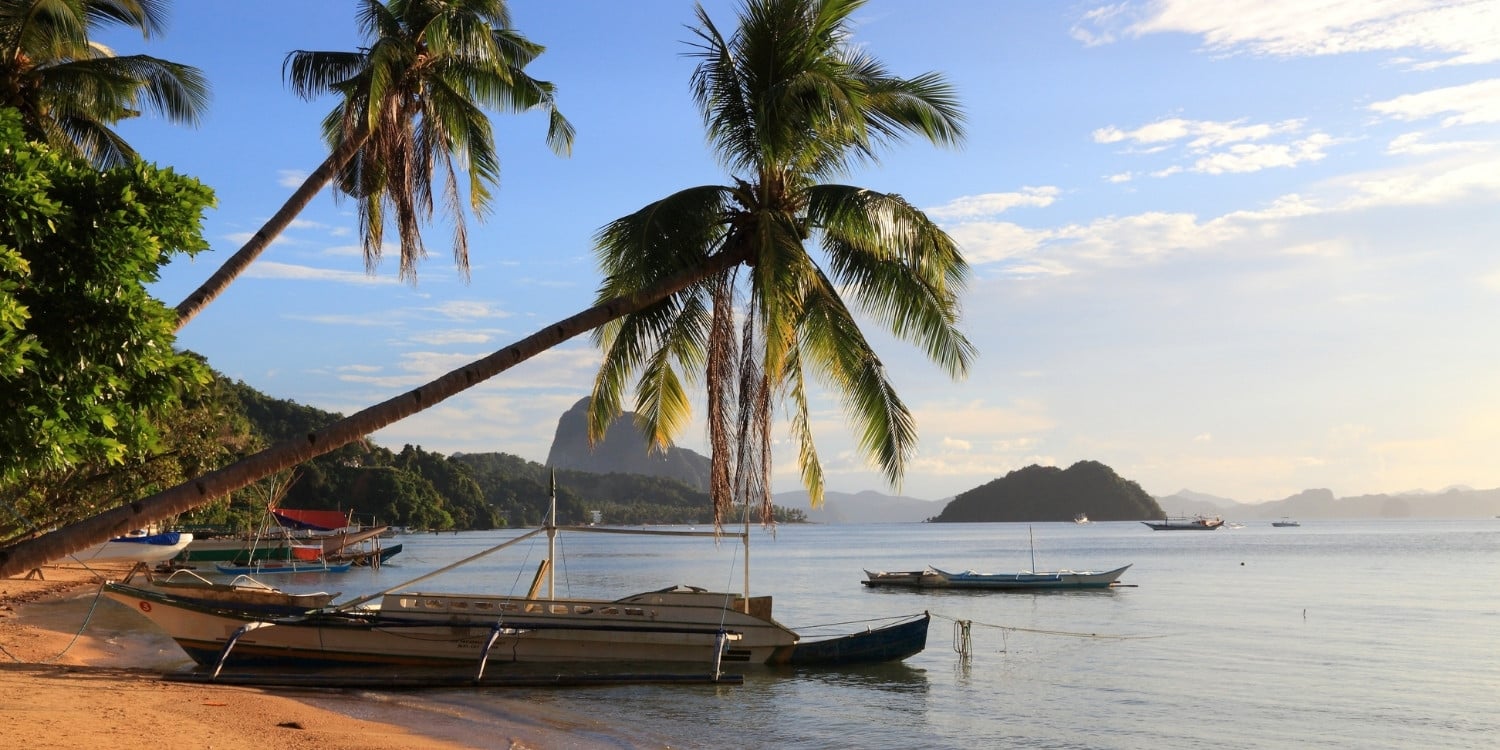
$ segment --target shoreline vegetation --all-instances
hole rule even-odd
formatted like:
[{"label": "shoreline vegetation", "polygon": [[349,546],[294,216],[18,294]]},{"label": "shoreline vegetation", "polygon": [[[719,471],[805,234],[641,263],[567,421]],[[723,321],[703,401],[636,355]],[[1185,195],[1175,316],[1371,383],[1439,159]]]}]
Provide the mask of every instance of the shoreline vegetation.
[{"label": "shoreline vegetation", "polygon": [[0,695],[0,722],[26,734],[25,746],[34,750],[108,746],[122,750],[168,747],[237,748],[305,748],[309,750],[506,748],[524,750],[552,747],[587,748],[564,721],[529,710],[523,701],[497,696],[495,710],[478,716],[456,708],[403,700],[403,695],[341,690],[270,691],[254,688],[165,682],[159,675],[191,663],[169,638],[111,601],[95,596],[103,578],[121,579],[128,569],[44,566],[41,578],[0,578]]}]

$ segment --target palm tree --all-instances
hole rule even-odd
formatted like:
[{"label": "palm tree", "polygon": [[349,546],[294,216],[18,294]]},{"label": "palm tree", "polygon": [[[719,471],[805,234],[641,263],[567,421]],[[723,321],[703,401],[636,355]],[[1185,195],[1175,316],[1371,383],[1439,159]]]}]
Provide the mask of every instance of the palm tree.
[{"label": "palm tree", "polygon": [[470,210],[482,218],[499,178],[499,162],[485,108],[508,112],[543,110],[549,114],[547,141],[556,154],[570,153],[574,130],[555,106],[553,84],[528,77],[523,69],[545,50],[512,30],[505,0],[360,0],[357,22],[369,46],[356,52],[294,51],[286,59],[283,72],[295,93],[308,100],[327,92],[340,95],[340,102],[323,120],[323,132],[331,153],[268,222],[206,281],[177,306],[178,331],[216,297],[264,251],[325,186],[336,180],[339,191],[357,200],[367,268],[373,269],[380,257],[387,208],[398,231],[401,245],[400,277],[415,281],[416,262],[426,255],[419,229],[423,219],[431,217],[435,172],[442,171],[444,196],[455,226],[454,257],[459,269],[467,274],[467,239],[456,161],[467,176]]},{"label": "palm tree", "polygon": [[166,0],[0,0],[0,105],[20,110],[27,136],[60,152],[81,157],[102,168],[122,165],[136,158],[134,150],[109,126],[139,115],[144,105],[174,122],[196,125],[207,104],[208,88],[200,70],[145,55],[115,56],[110,49],[90,40],[90,33],[104,26],[119,25],[140,30],[145,39],[162,30]]},{"label": "palm tree", "polygon": [[[635,412],[654,445],[666,446],[686,423],[689,409],[684,383],[703,372],[711,453],[710,487],[718,523],[731,502],[758,501],[764,521],[770,521],[770,431],[772,402],[788,401],[801,476],[815,506],[822,502],[823,474],[810,429],[807,378],[809,370],[840,393],[846,414],[857,427],[860,446],[897,486],[917,441],[915,424],[854,317],[854,308],[916,345],[951,376],[964,375],[975,350],[958,329],[958,294],[969,270],[956,245],[934,222],[898,196],[830,182],[858,163],[874,160],[877,146],[914,133],[938,144],[956,144],[962,137],[959,111],[951,89],[937,74],[898,79],[848,40],[849,18],[865,0],[762,0],[746,3],[733,36],[725,37],[699,6],[693,92],[719,160],[733,173],[732,184],[690,187],[609,224],[598,235],[598,251],[606,273],[601,300],[633,293],[717,253],[729,253],[738,265],[594,332],[605,353],[591,399],[590,430],[597,440],[620,412],[627,379],[637,373]],[[822,266],[807,247],[812,240],[821,252]]]},{"label": "palm tree", "polygon": [[[862,406],[864,397],[880,401],[864,407],[866,445],[891,451],[886,471],[902,468],[914,437],[910,420],[839,297],[803,252],[803,224],[778,234],[732,231],[692,219],[691,208],[742,221],[758,221],[757,214],[727,214],[725,203],[690,199],[698,191],[723,195],[723,187],[688,190],[655,204],[675,221],[652,222],[639,213],[613,223],[601,233],[601,248],[622,246],[603,241],[623,223],[639,225],[658,245],[636,245],[637,255],[605,253],[610,277],[603,288],[632,288],[415,389],[354,414],[303,438],[285,441],[194,480],[0,550],[0,578],[21,573],[128,530],[187,511],[338,448],[439,403],[568,340],[615,321],[607,360],[623,364],[630,343],[658,343],[631,332],[655,324],[682,325],[684,333],[659,339],[687,348],[726,347],[727,305],[704,308],[714,293],[732,285],[728,270],[748,263],[753,274],[764,270],[800,280],[798,285],[769,284],[761,296],[782,294],[763,306],[800,305],[794,325],[820,331],[762,347],[787,351],[780,376],[801,394],[801,359],[851,380],[835,383],[849,390],[846,402]],[[805,211],[776,217],[764,210],[765,222],[805,221],[808,233],[815,227],[834,262],[834,276],[863,289],[855,295],[865,312],[893,324],[899,334],[923,341],[932,357],[961,369],[972,355],[968,343],[953,330],[957,312],[954,296],[964,267],[951,241],[899,198],[851,188],[798,184],[808,195]],[[848,102],[883,103],[862,123],[816,111],[817,101],[802,102],[806,126],[822,128],[828,140],[868,154],[875,140],[910,127],[900,123],[933,121],[919,130],[941,143],[959,138],[955,107],[943,96],[934,112],[930,92],[898,107],[912,85],[900,86],[883,74],[868,76],[866,91],[843,90]],[[807,19],[798,9],[824,13],[839,33],[824,38],[841,38],[845,19],[859,3],[852,0],[763,0],[748,7],[741,26],[749,28],[757,12],[780,11],[788,23]],[[823,153],[807,142],[792,150],[827,160],[851,154]],[[736,183],[735,199],[759,199],[747,186]],[[787,313],[751,311],[762,320],[781,321]],[[863,287],[892,290],[884,303]],[[834,91],[818,82],[806,81],[808,92]],[[670,399],[681,391],[661,388],[648,392]],[[800,434],[807,436],[804,394],[802,404]],[[917,79],[946,92],[934,76]],[[661,415],[682,415],[673,403]],[[693,340],[693,333],[711,335],[708,341]],[[752,416],[766,413],[750,408],[740,412]],[[673,372],[664,367],[657,369],[665,379]],[[858,69],[879,70],[871,62]],[[657,416],[656,425],[671,425]]]}]

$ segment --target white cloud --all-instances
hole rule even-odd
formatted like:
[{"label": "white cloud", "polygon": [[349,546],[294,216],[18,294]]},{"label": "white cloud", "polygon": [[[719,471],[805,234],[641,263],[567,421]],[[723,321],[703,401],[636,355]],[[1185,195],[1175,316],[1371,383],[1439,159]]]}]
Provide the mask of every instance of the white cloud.
[{"label": "white cloud", "polygon": [[480,331],[449,330],[445,331],[425,331],[416,333],[409,337],[414,342],[436,346],[456,344],[481,344],[490,342],[494,337],[491,333]]},{"label": "white cloud", "polygon": [[281,316],[285,319],[328,325],[371,327],[379,327],[388,325],[388,321],[367,316],[331,314],[317,315],[288,314]]},{"label": "white cloud", "polygon": [[1292,167],[1305,162],[1319,161],[1325,157],[1324,148],[1332,142],[1331,138],[1323,134],[1316,134],[1290,144],[1237,144],[1222,152],[1207,155],[1197,160],[1191,171],[1212,174],[1254,172],[1269,168]]},{"label": "white cloud", "polygon": [[292,170],[284,169],[278,171],[277,184],[282,187],[293,188],[300,187],[306,180],[310,173],[304,170]]},{"label": "white cloud", "polygon": [[1122,12],[1086,17],[1084,21],[1101,28],[1087,32],[1087,38],[1108,39],[1127,34],[1182,33],[1201,37],[1208,50],[1228,54],[1243,52],[1280,57],[1298,57],[1377,52],[1428,53],[1434,59],[1416,63],[1415,67],[1489,63],[1500,59],[1500,15],[1492,0],[1248,0],[1158,0],[1143,8],[1144,16],[1134,21]]},{"label": "white cloud", "polygon": [[468,300],[454,300],[427,309],[448,318],[460,320],[473,320],[511,317],[511,313],[507,312],[488,302]]},{"label": "white cloud", "polygon": [[1175,165],[1150,173],[1155,177],[1168,177],[1184,170],[1208,174],[1257,172],[1264,169],[1290,167],[1324,158],[1326,148],[1336,142],[1330,136],[1317,132],[1283,143],[1267,143],[1268,139],[1299,133],[1303,127],[1302,120],[1287,120],[1275,123],[1248,124],[1243,120],[1225,122],[1168,118],[1127,131],[1115,126],[1098,129],[1092,135],[1095,142],[1103,144],[1126,143],[1151,147],[1148,152],[1158,153],[1170,147],[1178,147],[1194,159],[1190,168]]},{"label": "white cloud", "polygon": [[1198,443],[1209,443],[1213,441],[1213,437],[1211,433],[1204,433],[1197,435],[1193,438],[1193,442]]},{"label": "white cloud", "polygon": [[312,267],[300,265],[261,260],[254,263],[245,271],[245,276],[254,278],[333,282],[370,285],[398,284],[397,279],[374,276],[365,273]]},{"label": "white cloud", "polygon": [[1035,187],[1022,187],[1019,192],[995,193],[960,197],[942,206],[924,209],[925,213],[937,220],[963,220],[997,215],[1012,208],[1023,206],[1036,207],[1044,207],[1052,204],[1059,193],[1059,189],[1051,186]]},{"label": "white cloud", "polygon": [[[1430,90],[1421,93],[1409,94],[1372,104],[1370,109],[1385,116],[1408,121],[1425,119],[1448,114],[1441,122],[1442,127],[1453,127],[1467,125],[1500,123],[1500,77],[1462,85]],[[1496,39],[1496,46],[1500,46],[1500,39]]]}]

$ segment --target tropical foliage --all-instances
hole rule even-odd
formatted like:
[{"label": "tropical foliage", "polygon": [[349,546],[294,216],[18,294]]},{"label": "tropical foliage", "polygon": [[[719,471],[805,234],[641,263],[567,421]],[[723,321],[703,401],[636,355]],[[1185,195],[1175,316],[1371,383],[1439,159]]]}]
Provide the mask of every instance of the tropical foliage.
[{"label": "tropical foliage", "polygon": [[415,281],[418,261],[426,255],[420,226],[433,215],[434,193],[441,194],[454,230],[453,255],[460,270],[466,274],[469,260],[464,206],[482,219],[500,179],[500,162],[486,110],[510,113],[541,111],[548,117],[547,142],[557,154],[570,153],[574,130],[556,107],[553,84],[529,77],[523,70],[545,50],[513,30],[505,0],[358,0],[357,23],[368,46],[356,51],[295,51],[287,56],[283,71],[295,94],[310,99],[332,92],[340,101],[322,122],[330,154],[257,234],[177,307],[180,328],[230,284],[331,180],[342,194],[356,200],[367,267],[373,270],[381,258],[386,221],[394,224],[401,244],[400,277]]},{"label": "tropical foliage", "polygon": [[146,39],[164,29],[165,0],[0,0],[0,105],[20,111],[25,135],[63,154],[81,157],[100,167],[120,166],[135,158],[135,151],[110,127],[120,121],[138,116],[148,107],[176,123],[196,124],[207,105],[208,87],[200,72],[192,67],[144,55],[118,56],[91,38],[91,33],[109,25],[138,29]]},{"label": "tropical foliage", "polygon": [[5,367],[0,373],[0,483],[32,483],[81,466],[120,467],[164,451],[163,426],[208,380],[207,371],[195,357],[173,351],[173,314],[147,293],[146,287],[172,258],[196,254],[207,246],[200,233],[201,214],[212,202],[212,192],[196,181],[137,162],[103,171],[24,139],[17,112],[0,109],[0,336]]},{"label": "tropical foliage", "polygon": [[958,329],[959,297],[968,270],[956,244],[931,219],[896,195],[831,182],[861,164],[875,161],[879,148],[911,134],[945,146],[962,140],[961,115],[952,89],[937,73],[898,78],[850,40],[851,17],[864,0],[748,0],[740,12],[738,27],[726,36],[699,6],[693,91],[711,143],[732,182],[684,189],[607,225],[597,236],[597,253],[606,275],[598,297],[605,300],[652,288],[664,279],[726,255],[737,267],[708,276],[656,304],[609,323],[594,334],[605,354],[591,400],[591,434],[599,438],[621,408],[628,380],[635,375],[635,411],[656,445],[667,446],[689,419],[688,385],[703,378],[712,462],[710,483],[717,523],[732,502],[757,501],[769,516],[772,405],[786,401],[802,479],[815,505],[821,502],[824,475],[811,433],[809,374],[833,388],[857,431],[860,447],[897,487],[916,445],[916,425],[860,327],[859,314],[918,346],[950,376],[963,376],[975,351]]}]

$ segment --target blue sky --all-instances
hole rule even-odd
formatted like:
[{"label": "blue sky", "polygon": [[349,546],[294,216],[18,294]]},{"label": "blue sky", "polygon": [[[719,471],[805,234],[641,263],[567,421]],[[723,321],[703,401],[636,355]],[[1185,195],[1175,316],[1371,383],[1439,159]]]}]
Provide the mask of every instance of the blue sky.
[{"label": "blue sky", "polygon": [[[1246,0],[1095,3],[873,0],[857,16],[855,39],[901,76],[940,70],[957,86],[970,135],[961,151],[909,143],[847,181],[906,196],[958,238],[975,273],[964,299],[964,329],[981,351],[970,377],[954,384],[906,344],[874,337],[919,426],[922,442],[900,493],[938,500],[1027,465],[1099,460],[1158,496],[1187,488],[1251,503],[1321,486],[1341,495],[1500,484],[1500,335],[1500,67],[1500,3]],[[324,193],[242,279],[181,332],[180,341],[224,373],[273,395],[347,414],[405,391],[590,305],[598,282],[590,238],[602,224],[686,186],[724,183],[688,94],[691,2],[514,2],[515,26],[548,49],[529,71],[558,85],[560,106],[579,131],[570,159],[549,153],[540,116],[497,116],[503,174],[493,215],[469,225],[473,277],[466,284],[453,269],[445,226],[432,227],[416,286],[397,281],[393,262],[365,273],[351,205]],[[197,130],[144,119],[121,130],[147,159],[201,179],[218,193],[204,229],[214,251],[169,267],[154,292],[174,305],[252,234],[324,155],[317,125],[334,101],[299,101],[282,85],[281,62],[291,49],[355,49],[351,2],[270,0],[254,3],[176,2],[163,38],[108,37],[118,53],[144,52],[203,68],[215,88],[211,113]],[[583,338],[376,434],[377,443],[447,452],[502,451],[543,462],[560,414],[589,391],[597,354]],[[835,400],[819,399],[814,429],[832,491],[893,490],[859,456]],[[775,489],[797,488],[794,453],[777,452]],[[704,3],[720,27],[733,26],[734,3]],[[695,425],[679,443],[703,452],[703,428]]]}]

